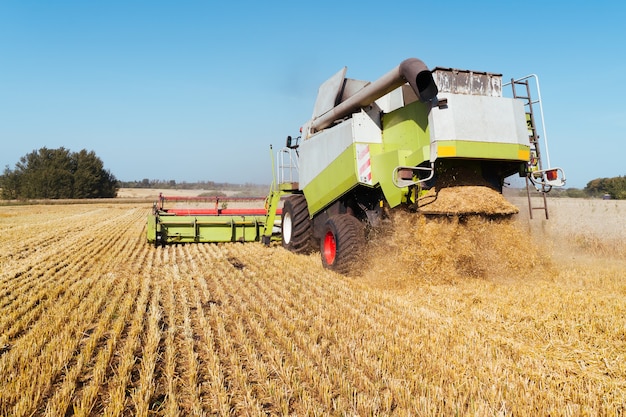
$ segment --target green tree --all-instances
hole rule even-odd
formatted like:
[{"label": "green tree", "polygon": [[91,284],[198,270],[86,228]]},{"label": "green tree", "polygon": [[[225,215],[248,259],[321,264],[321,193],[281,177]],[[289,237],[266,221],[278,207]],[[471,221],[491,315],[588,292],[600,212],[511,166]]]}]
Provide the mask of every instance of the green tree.
[{"label": "green tree", "polygon": [[115,197],[118,189],[116,178],[108,170],[104,169],[102,162],[93,151],[82,150],[77,153],[73,153],[63,147],[58,149],[49,149],[45,147],[21,157],[14,170],[6,167],[4,173],[0,179],[0,187],[2,187],[2,198],[24,199],[47,198],[55,199],[66,198],[88,198]]},{"label": "green tree", "polygon": [[19,187],[20,177],[16,171],[12,171],[8,166],[6,166],[3,174],[0,178],[0,187],[2,190],[0,197],[3,199],[17,199]]},{"label": "green tree", "polygon": [[93,151],[88,152],[84,149],[74,154],[75,173],[74,171],[74,198],[95,198],[112,195],[109,184],[111,181],[110,173],[104,169],[102,161],[96,155]]},{"label": "green tree", "polygon": [[612,199],[626,199],[626,176],[618,176],[620,177],[604,178],[600,178],[590,181],[584,189],[587,194],[593,197],[598,197],[606,194],[610,195]]},{"label": "green tree", "polygon": [[66,148],[50,149],[44,147],[38,151],[34,151],[22,157],[16,166],[16,170],[21,178],[18,194],[18,198],[71,198],[73,186],[72,181],[72,162],[70,152]]}]

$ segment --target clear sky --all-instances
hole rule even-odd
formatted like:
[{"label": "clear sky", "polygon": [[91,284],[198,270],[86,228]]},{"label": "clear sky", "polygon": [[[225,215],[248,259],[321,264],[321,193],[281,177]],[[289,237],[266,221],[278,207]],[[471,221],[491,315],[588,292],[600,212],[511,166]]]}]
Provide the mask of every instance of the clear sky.
[{"label": "clear sky", "polygon": [[93,150],[119,180],[158,179],[162,180],[270,183],[272,177],[269,144],[281,148],[287,135],[298,135],[299,127],[310,118],[319,85],[342,67],[348,66],[348,77],[373,81],[409,57],[421,58],[429,67],[441,66],[500,73],[508,80],[533,73],[539,76],[552,165],[564,167],[569,186],[583,188],[590,179],[626,175],[626,2],[613,0],[589,2],[505,1],[305,1],[84,1],[0,0],[0,168],[13,167],[20,157],[42,147]]}]

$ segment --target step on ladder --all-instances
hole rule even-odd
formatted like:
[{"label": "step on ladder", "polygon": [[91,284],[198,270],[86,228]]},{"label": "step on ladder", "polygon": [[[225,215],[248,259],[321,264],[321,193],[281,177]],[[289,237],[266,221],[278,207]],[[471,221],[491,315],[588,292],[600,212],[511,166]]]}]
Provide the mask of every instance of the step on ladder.
[{"label": "step on ladder", "polygon": [[[537,131],[537,126],[535,122],[534,105],[538,105],[541,125],[543,132],[544,145],[546,152],[548,167],[550,166],[549,155],[543,115],[543,109],[541,103],[541,96],[538,77],[534,74],[517,79],[511,79],[511,82],[504,85],[511,85],[513,98],[523,100],[526,111],[526,117],[530,146],[530,160],[528,164],[525,178],[529,212],[530,218],[533,219],[533,210],[543,210],[545,214],[545,219],[549,218],[546,194],[551,190],[552,186],[549,181],[544,181],[544,176],[546,172],[543,167],[541,147],[539,141],[540,137]],[[540,193],[542,201],[539,205],[533,205],[533,200],[531,196],[531,188]],[[538,99],[532,99],[530,81],[532,78],[535,82]],[[553,178],[555,174],[551,173],[549,178]]]}]

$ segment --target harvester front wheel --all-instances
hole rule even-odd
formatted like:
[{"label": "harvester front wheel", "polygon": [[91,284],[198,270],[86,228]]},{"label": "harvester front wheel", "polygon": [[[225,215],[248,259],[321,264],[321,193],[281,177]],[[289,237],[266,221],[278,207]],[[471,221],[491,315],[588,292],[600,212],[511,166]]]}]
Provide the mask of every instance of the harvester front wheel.
[{"label": "harvester front wheel", "polygon": [[313,250],[312,241],[312,223],[309,215],[308,206],[304,195],[298,194],[287,198],[283,206],[281,224],[282,246],[291,251],[297,253],[308,253]]},{"label": "harvester front wheel", "polygon": [[363,223],[353,216],[349,214],[331,216],[325,225],[325,231],[320,243],[321,256],[323,265],[327,268],[343,274],[351,272],[359,262],[360,256],[365,244],[365,233]]}]

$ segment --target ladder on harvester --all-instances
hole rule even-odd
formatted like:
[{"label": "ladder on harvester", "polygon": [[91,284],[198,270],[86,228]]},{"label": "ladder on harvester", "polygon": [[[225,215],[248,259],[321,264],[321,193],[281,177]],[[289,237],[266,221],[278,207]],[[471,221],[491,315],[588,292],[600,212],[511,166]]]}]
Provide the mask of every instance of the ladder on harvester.
[{"label": "ladder on harvester", "polygon": [[[277,154],[278,165],[274,171],[274,157],[272,153],[272,169],[274,173],[274,177],[269,194],[266,200],[266,207],[267,211],[264,230],[262,234],[261,240],[263,244],[269,245],[272,239],[277,214],[281,199],[284,195],[298,192],[299,188],[299,183],[297,179],[298,173],[298,160],[297,158],[298,138],[292,142],[291,137],[287,138],[287,147],[280,149]],[[272,152],[272,146],[270,146],[270,152]]]},{"label": "ladder on harvester", "polygon": [[[546,194],[552,189],[552,186],[562,186],[565,182],[564,174],[562,168],[550,168],[550,162],[549,153],[541,100],[541,96],[538,77],[534,74],[517,79],[511,79],[511,82],[504,85],[511,85],[513,98],[523,100],[526,110],[526,119],[528,130],[530,149],[530,157],[525,178],[529,212],[530,218],[533,219],[533,210],[543,210],[545,214],[545,219],[549,218]],[[543,133],[543,143],[546,155],[547,168],[544,169],[542,154],[534,111],[534,105],[538,105],[539,110],[540,122]],[[533,200],[531,196],[531,188],[540,193],[543,205],[533,205]],[[537,94],[537,99],[532,99],[530,80],[535,80],[535,86]]]}]

